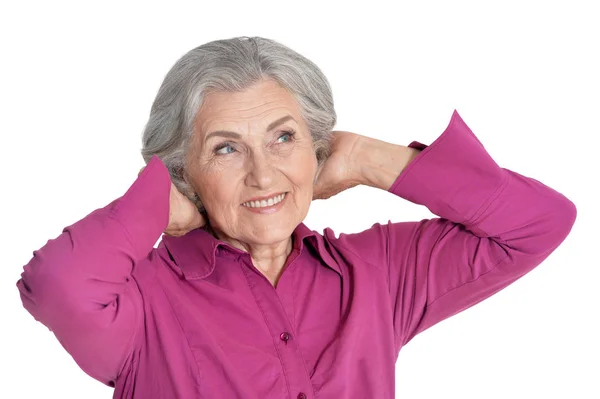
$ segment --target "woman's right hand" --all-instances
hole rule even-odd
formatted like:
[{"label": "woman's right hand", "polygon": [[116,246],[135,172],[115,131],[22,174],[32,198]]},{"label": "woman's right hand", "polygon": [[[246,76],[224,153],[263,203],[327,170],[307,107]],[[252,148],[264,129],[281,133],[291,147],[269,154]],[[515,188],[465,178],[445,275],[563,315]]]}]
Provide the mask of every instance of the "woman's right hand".
[{"label": "woman's right hand", "polygon": [[[169,222],[167,227],[164,232],[168,235],[173,236],[182,236],[190,231],[203,226],[206,224],[205,218],[198,210],[194,203],[191,201],[177,189],[175,185],[171,182],[170,194],[169,217]],[[139,175],[145,167],[142,167],[137,175]]]}]

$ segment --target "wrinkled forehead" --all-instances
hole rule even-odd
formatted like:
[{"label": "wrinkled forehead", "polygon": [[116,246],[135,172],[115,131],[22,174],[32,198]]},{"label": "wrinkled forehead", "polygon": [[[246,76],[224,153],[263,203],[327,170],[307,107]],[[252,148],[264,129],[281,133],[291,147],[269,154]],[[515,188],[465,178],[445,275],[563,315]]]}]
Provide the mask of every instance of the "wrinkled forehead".
[{"label": "wrinkled forehead", "polygon": [[259,82],[240,92],[213,91],[206,94],[194,121],[194,131],[196,138],[202,140],[213,131],[218,130],[234,131],[240,134],[257,133],[264,133],[273,127],[274,123],[283,118],[288,117],[285,122],[301,125],[303,121],[299,105],[293,95],[274,81],[269,80]]}]

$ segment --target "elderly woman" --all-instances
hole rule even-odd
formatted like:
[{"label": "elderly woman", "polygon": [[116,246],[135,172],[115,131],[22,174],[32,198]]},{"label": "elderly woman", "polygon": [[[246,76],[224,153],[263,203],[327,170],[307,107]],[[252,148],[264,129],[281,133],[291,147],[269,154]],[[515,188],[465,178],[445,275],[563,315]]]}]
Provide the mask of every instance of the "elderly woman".
[{"label": "elderly woman", "polygon": [[[400,349],[418,333],[492,295],[536,267],[554,251],[568,235],[577,215],[573,202],[538,181],[498,166],[455,111],[446,130],[429,146],[414,141],[408,146],[391,144],[348,132],[331,132],[336,119],[329,83],[315,64],[281,44],[268,39],[243,37],[206,43],[183,56],[168,73],[158,93],[143,136],[143,156],[148,163],[124,195],[73,224],[35,253],[17,283],[25,309],[50,329],[83,370],[96,379],[115,388],[114,398],[394,398],[395,363]],[[326,198],[359,184],[375,187],[427,208],[440,218],[378,225],[360,233],[335,235],[329,228],[321,235],[302,224],[313,198]]]}]

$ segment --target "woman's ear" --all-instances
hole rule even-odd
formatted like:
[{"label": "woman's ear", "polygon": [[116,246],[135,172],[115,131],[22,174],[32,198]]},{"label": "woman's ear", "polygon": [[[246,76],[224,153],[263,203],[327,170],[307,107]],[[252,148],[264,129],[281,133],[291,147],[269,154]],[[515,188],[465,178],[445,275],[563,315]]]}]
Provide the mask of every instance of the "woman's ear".
[{"label": "woman's ear", "polygon": [[182,184],[178,188],[180,192],[188,198],[191,202],[195,204],[199,212],[205,212],[205,209],[199,196],[193,185],[192,180],[186,168],[182,168],[179,174]]}]

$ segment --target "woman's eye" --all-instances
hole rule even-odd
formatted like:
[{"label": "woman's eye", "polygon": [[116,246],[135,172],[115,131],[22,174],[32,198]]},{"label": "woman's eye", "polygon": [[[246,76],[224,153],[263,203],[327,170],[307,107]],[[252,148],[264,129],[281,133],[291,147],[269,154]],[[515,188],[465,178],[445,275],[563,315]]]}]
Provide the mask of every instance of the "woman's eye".
[{"label": "woman's eye", "polygon": [[293,133],[288,132],[284,132],[281,136],[280,135],[277,141],[280,143],[284,143],[288,142],[292,140]]},{"label": "woman's eye", "polygon": [[225,144],[216,148],[215,153],[219,155],[224,155],[229,154],[235,152],[234,148],[229,144]]}]

